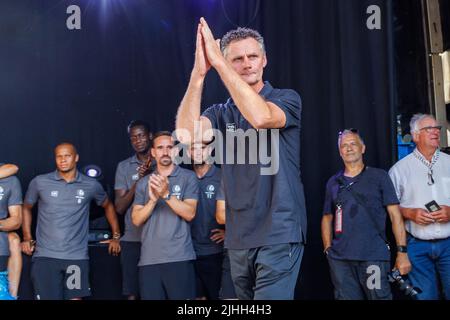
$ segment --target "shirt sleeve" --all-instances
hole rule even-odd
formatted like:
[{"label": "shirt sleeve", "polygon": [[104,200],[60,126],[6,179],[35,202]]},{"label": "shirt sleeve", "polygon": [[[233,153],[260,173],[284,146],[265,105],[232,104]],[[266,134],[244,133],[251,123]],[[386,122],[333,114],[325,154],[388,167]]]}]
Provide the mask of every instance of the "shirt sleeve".
[{"label": "shirt sleeve", "polygon": [[214,129],[218,129],[218,117],[217,119],[218,106],[216,105],[212,105],[214,106],[211,106],[204,111],[201,116],[208,118],[211,122],[213,130]]},{"label": "shirt sleeve", "polygon": [[401,177],[396,167],[394,165],[389,171],[389,175],[396,193],[398,199],[401,203],[403,192]]},{"label": "shirt sleeve", "polygon": [[22,195],[22,191],[21,186],[19,181],[16,177],[12,177],[11,184],[11,194],[8,200],[8,206],[21,205],[23,202]]},{"label": "shirt sleeve", "polygon": [[148,180],[150,176],[147,176],[147,177],[140,180],[138,182],[136,186],[135,194],[134,199],[133,205],[145,205],[146,201],[146,196],[145,198],[146,192],[147,192],[146,187],[148,184]]},{"label": "shirt sleeve", "polygon": [[38,179],[36,176],[30,183],[28,187],[28,189],[25,196],[24,203],[31,205],[33,205],[37,202],[39,197],[38,183]]},{"label": "shirt sleeve", "polygon": [[281,90],[281,94],[277,95],[273,97],[268,97],[266,101],[273,103],[282,109],[286,116],[286,120],[285,129],[291,127],[300,126],[301,116],[301,99],[298,93],[293,90],[285,89],[286,90]]},{"label": "shirt sleeve", "polygon": [[383,171],[382,172],[381,187],[383,199],[383,205],[385,206],[395,204],[399,204],[399,201],[393,184],[387,172]]},{"label": "shirt sleeve", "polygon": [[115,184],[114,189],[117,190],[128,190],[127,184],[126,181],[126,177],[124,173],[125,169],[124,171],[123,165],[120,164],[122,163],[119,163],[116,170],[115,179]]},{"label": "shirt sleeve", "polygon": [[224,187],[223,183],[223,179],[222,179],[218,190],[216,196],[216,200],[221,200],[225,201]]},{"label": "shirt sleeve", "polygon": [[198,196],[199,190],[198,182],[196,178],[194,173],[192,172],[193,173],[188,175],[190,176],[187,178],[186,187],[184,194],[183,200],[187,199],[191,199],[198,200]]},{"label": "shirt sleeve", "polygon": [[97,181],[95,181],[94,188],[94,198],[97,205],[101,206],[105,201],[108,197],[104,189],[101,184]]},{"label": "shirt sleeve", "polygon": [[334,203],[332,189],[332,179],[330,179],[327,184],[326,187],[325,197],[323,209],[323,215],[335,214],[334,213]]}]

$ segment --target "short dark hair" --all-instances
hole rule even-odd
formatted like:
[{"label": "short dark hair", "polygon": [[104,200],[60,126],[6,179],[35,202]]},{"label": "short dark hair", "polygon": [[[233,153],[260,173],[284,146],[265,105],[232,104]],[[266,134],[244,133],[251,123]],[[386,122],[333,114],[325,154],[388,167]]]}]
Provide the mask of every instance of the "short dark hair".
[{"label": "short dark hair", "polygon": [[167,136],[172,137],[172,133],[169,131],[160,131],[156,132],[153,136],[152,141],[152,147],[154,147],[154,142],[156,139],[157,138],[163,136]]},{"label": "short dark hair", "polygon": [[151,133],[149,124],[146,122],[142,120],[132,120],[127,127],[127,133],[130,134],[131,130],[136,127],[142,127],[147,133]]},{"label": "short dark hair", "polygon": [[225,52],[230,43],[234,41],[245,40],[243,39],[251,38],[255,39],[259,44],[263,52],[265,52],[265,48],[264,39],[258,31],[248,28],[239,27],[239,28],[232,30],[231,30],[224,35],[221,40],[220,45],[222,53],[225,55]]}]

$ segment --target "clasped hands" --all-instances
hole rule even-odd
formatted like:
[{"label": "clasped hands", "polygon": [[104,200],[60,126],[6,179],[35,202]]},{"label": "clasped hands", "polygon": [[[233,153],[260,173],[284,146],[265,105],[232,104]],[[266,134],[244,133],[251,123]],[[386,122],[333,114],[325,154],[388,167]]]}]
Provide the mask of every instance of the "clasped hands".
[{"label": "clasped hands", "polygon": [[170,193],[169,190],[169,182],[168,178],[160,175],[156,173],[149,175],[148,182],[148,192],[150,200],[155,201],[156,201],[160,198],[164,198],[163,199],[167,198]]}]

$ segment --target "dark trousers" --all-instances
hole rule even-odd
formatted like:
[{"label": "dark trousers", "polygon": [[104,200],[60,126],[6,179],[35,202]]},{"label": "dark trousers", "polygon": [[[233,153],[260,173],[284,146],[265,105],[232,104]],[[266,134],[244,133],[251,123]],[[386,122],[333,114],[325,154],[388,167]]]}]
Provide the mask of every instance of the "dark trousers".
[{"label": "dark trousers", "polygon": [[294,297],[294,293],[301,262],[304,249],[303,243],[290,243],[282,244],[272,245],[249,249],[228,249],[231,266],[231,273],[236,293],[238,299],[247,300],[292,300]]},{"label": "dark trousers", "polygon": [[390,261],[365,261],[339,260],[328,257],[328,261],[330,269],[331,278],[334,286],[334,295],[336,300],[392,300],[391,290],[387,275],[390,270]]}]

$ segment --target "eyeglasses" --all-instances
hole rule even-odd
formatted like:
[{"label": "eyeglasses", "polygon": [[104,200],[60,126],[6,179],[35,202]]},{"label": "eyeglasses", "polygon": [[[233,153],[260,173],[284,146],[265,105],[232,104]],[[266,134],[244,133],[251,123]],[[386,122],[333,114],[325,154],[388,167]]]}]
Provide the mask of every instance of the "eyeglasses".
[{"label": "eyeglasses", "polygon": [[356,134],[360,133],[359,132],[358,129],[354,128],[350,128],[348,129],[344,129],[344,130],[339,132],[338,135],[341,136],[345,133],[349,133],[350,132]]},{"label": "eyeglasses", "polygon": [[442,126],[428,126],[426,127],[420,128],[419,131],[425,130],[427,133],[431,133],[434,130],[438,130],[439,132],[442,128]]}]

